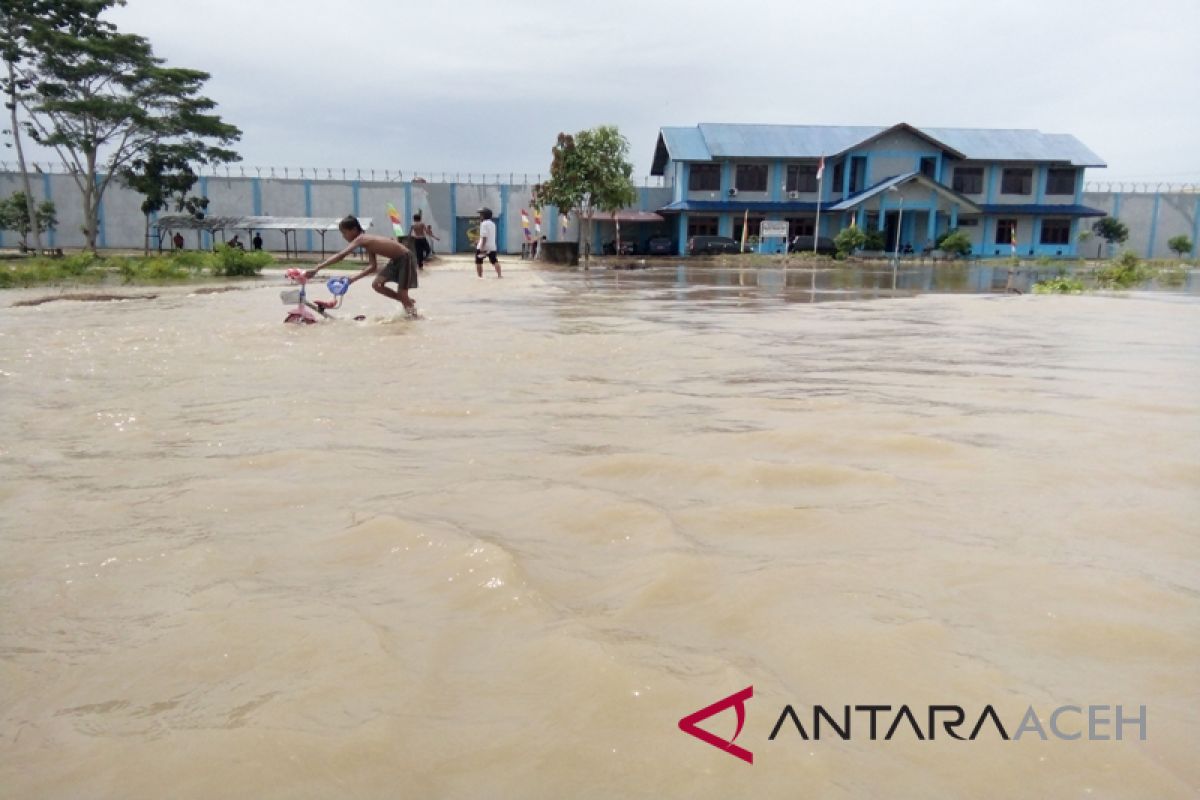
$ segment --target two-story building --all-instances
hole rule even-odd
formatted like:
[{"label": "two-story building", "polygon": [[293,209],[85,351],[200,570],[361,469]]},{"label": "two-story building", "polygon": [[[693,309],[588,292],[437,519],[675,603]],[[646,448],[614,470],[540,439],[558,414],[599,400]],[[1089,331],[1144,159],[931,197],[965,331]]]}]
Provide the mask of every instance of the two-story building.
[{"label": "two-story building", "polygon": [[748,224],[747,236],[756,236],[762,220],[787,221],[790,238],[798,235],[831,237],[850,224],[884,232],[887,250],[928,250],[940,234],[955,228],[970,236],[973,253],[984,257],[1012,255],[1031,256],[1075,256],[1082,217],[1104,216],[1105,212],[1082,205],[1085,168],[1107,166],[1074,136],[1018,129],[917,128],[902,122],[892,127],[724,124],[661,128],[651,171],[673,186],[672,202],[658,211],[672,221],[682,255],[688,238],[698,235],[742,236],[743,220]]}]

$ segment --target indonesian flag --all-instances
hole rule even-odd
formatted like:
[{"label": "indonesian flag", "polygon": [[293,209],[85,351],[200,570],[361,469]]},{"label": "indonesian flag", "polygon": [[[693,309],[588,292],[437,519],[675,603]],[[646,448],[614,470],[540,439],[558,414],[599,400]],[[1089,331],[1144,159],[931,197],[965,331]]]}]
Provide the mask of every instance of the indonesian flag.
[{"label": "indonesian flag", "polygon": [[817,178],[819,182],[822,178],[825,165],[825,160],[822,155],[819,160],[818,167],[816,174]]},{"label": "indonesian flag", "polygon": [[1018,246],[1018,242],[1017,225],[1016,221],[1014,220],[1012,228],[1011,237],[1010,241],[1012,250],[1014,254]]},{"label": "indonesian flag", "polygon": [[541,219],[540,210],[536,209],[535,208],[534,215],[535,235],[541,236]]},{"label": "indonesian flag", "polygon": [[526,242],[533,240],[530,229],[530,221],[527,210],[522,208],[520,213],[523,231]]},{"label": "indonesian flag", "polygon": [[393,227],[394,235],[398,237],[403,237],[405,233],[402,219],[398,211],[392,203],[387,203],[387,213],[390,221]]}]

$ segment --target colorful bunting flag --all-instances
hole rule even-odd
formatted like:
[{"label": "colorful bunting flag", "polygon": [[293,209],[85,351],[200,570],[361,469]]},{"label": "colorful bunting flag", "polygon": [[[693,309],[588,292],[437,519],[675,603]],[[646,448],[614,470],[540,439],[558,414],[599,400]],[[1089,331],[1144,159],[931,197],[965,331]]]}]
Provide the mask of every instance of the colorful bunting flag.
[{"label": "colorful bunting flag", "polygon": [[520,212],[522,227],[526,242],[532,241],[532,234],[530,228],[530,219],[526,210],[523,207]]},{"label": "colorful bunting flag", "polygon": [[405,234],[402,218],[393,204],[387,203],[387,209],[388,217],[392,224],[395,237],[403,237]]}]

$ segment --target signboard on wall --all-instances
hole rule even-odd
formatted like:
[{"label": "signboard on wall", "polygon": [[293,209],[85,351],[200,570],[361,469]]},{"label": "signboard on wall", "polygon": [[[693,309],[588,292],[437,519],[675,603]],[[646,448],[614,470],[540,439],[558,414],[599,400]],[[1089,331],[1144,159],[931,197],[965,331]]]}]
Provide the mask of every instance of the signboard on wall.
[{"label": "signboard on wall", "polygon": [[760,238],[766,238],[770,237],[779,238],[787,238],[789,225],[787,221],[767,221],[765,220],[760,223]]}]

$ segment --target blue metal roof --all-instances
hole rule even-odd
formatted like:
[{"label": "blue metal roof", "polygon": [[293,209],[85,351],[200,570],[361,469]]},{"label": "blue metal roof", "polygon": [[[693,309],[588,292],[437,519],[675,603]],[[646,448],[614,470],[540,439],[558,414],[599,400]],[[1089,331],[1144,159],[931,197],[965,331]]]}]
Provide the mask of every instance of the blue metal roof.
[{"label": "blue metal roof", "polygon": [[784,158],[811,157],[839,153],[885,130],[878,126],[799,126],[781,125],[699,124],[698,129],[713,158],[754,157]]},{"label": "blue metal roof", "polygon": [[1064,205],[1030,204],[1019,205],[993,204],[984,205],[980,204],[980,208],[983,214],[998,215],[1014,215],[1065,216],[1101,217],[1107,216],[1107,212],[1082,205]]},{"label": "blue metal roof", "polygon": [[1031,129],[987,129],[925,128],[920,130],[962,152],[971,160],[1004,161],[1057,161],[1085,167],[1106,167],[1104,161],[1075,137],[1068,134],[1049,134]]},{"label": "blue metal roof", "polygon": [[726,201],[716,200],[710,201],[680,200],[657,210],[662,213],[699,212],[722,213],[750,211],[760,213],[771,213],[808,212],[817,210],[817,202],[789,201],[785,202],[745,201]]},{"label": "blue metal roof", "polygon": [[667,161],[706,161],[725,158],[815,158],[843,153],[892,128],[905,128],[939,143],[971,160],[1060,162],[1083,167],[1106,167],[1102,159],[1070,134],[1048,134],[1032,129],[919,128],[902,124],[895,126],[844,126],[725,124],[703,123],[692,128],[676,127],[661,128],[651,174],[662,174]]}]

